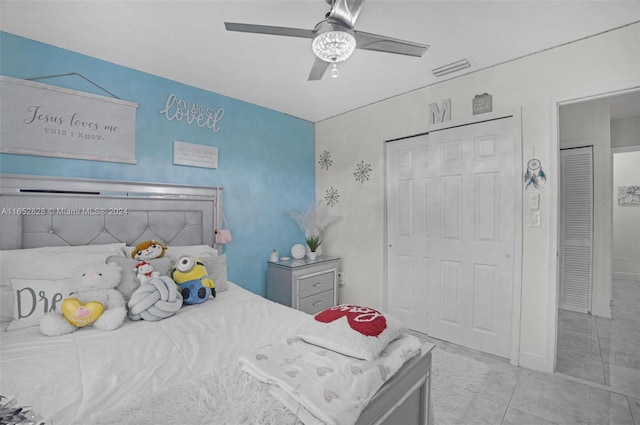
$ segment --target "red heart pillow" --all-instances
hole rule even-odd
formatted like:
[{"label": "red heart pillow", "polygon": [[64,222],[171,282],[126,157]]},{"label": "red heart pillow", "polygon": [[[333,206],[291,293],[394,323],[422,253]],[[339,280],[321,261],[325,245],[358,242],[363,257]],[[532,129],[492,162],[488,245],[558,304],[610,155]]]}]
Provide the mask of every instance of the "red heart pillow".
[{"label": "red heart pillow", "polygon": [[366,307],[362,307],[351,305],[339,305],[323,311],[319,313],[315,316],[315,320],[324,323],[329,323],[339,318],[346,316],[349,326],[354,330],[366,336],[372,336],[377,337],[386,329],[387,325],[386,319],[383,314],[373,309]]},{"label": "red heart pillow", "polygon": [[316,314],[314,318],[300,328],[297,332],[297,336],[309,343],[350,356],[367,360],[375,360],[389,343],[408,329],[404,324],[391,316],[368,307],[343,304],[326,309]]}]

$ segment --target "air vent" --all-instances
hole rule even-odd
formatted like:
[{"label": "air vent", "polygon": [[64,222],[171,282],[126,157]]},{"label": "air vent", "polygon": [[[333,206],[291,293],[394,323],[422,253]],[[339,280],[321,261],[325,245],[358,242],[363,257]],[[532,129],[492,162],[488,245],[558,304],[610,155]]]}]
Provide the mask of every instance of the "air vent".
[{"label": "air vent", "polygon": [[456,62],[451,63],[432,70],[432,74],[437,77],[440,77],[452,73],[468,68],[472,65],[471,64],[468,59],[463,59]]}]

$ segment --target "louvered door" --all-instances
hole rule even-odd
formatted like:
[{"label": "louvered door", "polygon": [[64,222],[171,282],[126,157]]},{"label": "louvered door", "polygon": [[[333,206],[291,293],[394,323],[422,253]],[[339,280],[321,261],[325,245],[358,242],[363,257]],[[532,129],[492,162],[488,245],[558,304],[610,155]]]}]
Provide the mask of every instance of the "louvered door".
[{"label": "louvered door", "polygon": [[578,148],[561,150],[561,210],[560,283],[560,309],[586,313],[591,311],[592,280],[593,224],[593,168],[592,147]]}]

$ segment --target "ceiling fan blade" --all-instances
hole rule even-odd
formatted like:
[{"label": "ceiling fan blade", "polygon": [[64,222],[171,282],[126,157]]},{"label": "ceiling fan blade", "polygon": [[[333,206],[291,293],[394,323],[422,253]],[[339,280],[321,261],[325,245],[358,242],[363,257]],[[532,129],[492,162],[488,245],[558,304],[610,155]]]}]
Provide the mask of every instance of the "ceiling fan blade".
[{"label": "ceiling fan blade", "polygon": [[346,26],[351,29],[353,28],[361,10],[363,4],[365,0],[334,0],[334,3],[330,12],[329,17],[331,19],[337,20]]},{"label": "ceiling fan blade", "polygon": [[317,33],[313,30],[284,27],[251,24],[225,22],[226,31],[233,31],[251,33],[285,36],[307,38],[314,38]]},{"label": "ceiling fan blade", "polygon": [[308,81],[320,80],[330,65],[330,63],[322,60],[318,58],[316,58],[308,78]]},{"label": "ceiling fan blade", "polygon": [[422,56],[430,46],[414,42],[403,40],[393,38],[375,34],[358,31],[355,31],[356,47],[360,49],[385,52],[418,57]]}]

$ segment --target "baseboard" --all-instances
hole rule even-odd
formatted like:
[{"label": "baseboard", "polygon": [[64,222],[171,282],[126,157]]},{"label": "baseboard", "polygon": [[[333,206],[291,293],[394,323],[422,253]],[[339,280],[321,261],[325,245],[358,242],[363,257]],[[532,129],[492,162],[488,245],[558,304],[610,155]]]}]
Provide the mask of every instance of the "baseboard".
[{"label": "baseboard", "polygon": [[610,319],[612,318],[610,302],[606,304],[593,304],[591,314],[594,316]]},{"label": "baseboard", "polygon": [[521,350],[519,358],[519,366],[537,371],[544,372],[551,372],[551,368],[547,368],[547,363],[545,357],[537,354],[522,352]]},{"label": "baseboard", "polygon": [[620,280],[627,280],[640,281],[640,273],[624,272],[613,272],[612,275],[613,279]]}]

